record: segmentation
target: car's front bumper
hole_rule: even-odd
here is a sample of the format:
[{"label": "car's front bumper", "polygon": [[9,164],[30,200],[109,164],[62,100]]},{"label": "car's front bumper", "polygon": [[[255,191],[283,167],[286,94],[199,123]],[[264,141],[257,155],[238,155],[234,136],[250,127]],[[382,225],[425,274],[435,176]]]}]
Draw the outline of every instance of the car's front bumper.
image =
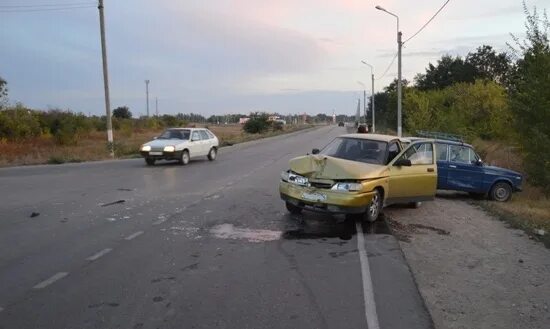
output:
[{"label": "car's front bumper", "polygon": [[155,151],[150,152],[140,151],[140,153],[142,157],[156,160],[177,160],[181,159],[181,156],[183,151],[167,152],[162,152],[162,154],[150,154]]},{"label": "car's front bumper", "polygon": [[[290,183],[281,181],[279,187],[280,195],[283,200],[303,209],[319,212],[338,214],[358,214],[366,212],[369,205],[375,192],[342,192],[325,189],[320,189],[312,187],[305,187]],[[325,197],[323,201],[314,201],[304,198],[304,194],[318,194]]]}]

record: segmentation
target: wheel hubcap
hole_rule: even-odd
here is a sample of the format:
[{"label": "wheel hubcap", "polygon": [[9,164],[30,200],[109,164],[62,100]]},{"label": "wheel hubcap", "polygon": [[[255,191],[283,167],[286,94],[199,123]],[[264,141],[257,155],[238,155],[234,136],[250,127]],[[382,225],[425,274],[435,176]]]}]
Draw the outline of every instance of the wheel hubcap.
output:
[{"label": "wheel hubcap", "polygon": [[210,154],[211,158],[215,158],[216,157],[216,153],[217,153],[213,148],[210,153],[212,154]]},{"label": "wheel hubcap", "polygon": [[376,213],[377,215],[379,204],[379,195],[377,194],[375,194],[371,202],[371,205],[369,206],[369,210],[371,217],[375,217]]},{"label": "wheel hubcap", "polygon": [[508,193],[506,189],[504,188],[498,188],[496,191],[496,195],[498,199],[505,199],[507,197]]}]

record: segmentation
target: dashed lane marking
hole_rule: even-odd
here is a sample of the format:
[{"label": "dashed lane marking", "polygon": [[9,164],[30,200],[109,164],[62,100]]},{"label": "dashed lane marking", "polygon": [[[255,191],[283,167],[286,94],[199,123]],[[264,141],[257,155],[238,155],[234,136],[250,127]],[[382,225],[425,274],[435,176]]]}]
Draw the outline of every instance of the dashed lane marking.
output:
[{"label": "dashed lane marking", "polygon": [[131,240],[135,238],[144,233],[143,231],[140,231],[136,232],[126,237],[125,240]]},{"label": "dashed lane marking", "polygon": [[58,272],[51,277],[37,284],[32,288],[37,289],[42,289],[46,287],[63,278],[68,275],[68,272]]},{"label": "dashed lane marking", "polygon": [[356,223],[357,239],[361,268],[365,309],[365,313],[368,329],[380,329],[379,324],[374,297],[373,287],[367,253],[365,244],[364,235],[361,224],[358,220]]},{"label": "dashed lane marking", "polygon": [[163,223],[168,219],[166,218],[162,218],[152,223],[152,225],[159,225]]},{"label": "dashed lane marking", "polygon": [[89,261],[94,261],[108,253],[112,251],[112,249],[110,248],[106,248],[87,258],[85,259]]}]

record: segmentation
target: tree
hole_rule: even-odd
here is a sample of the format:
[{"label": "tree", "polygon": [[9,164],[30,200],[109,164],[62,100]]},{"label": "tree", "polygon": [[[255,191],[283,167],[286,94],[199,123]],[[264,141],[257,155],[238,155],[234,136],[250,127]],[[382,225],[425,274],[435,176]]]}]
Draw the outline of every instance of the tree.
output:
[{"label": "tree", "polygon": [[519,133],[519,140],[526,154],[525,159],[525,167],[531,181],[536,185],[543,187],[546,193],[550,196],[550,73],[550,46],[549,37],[550,23],[545,12],[541,19],[535,7],[531,14],[524,2],[524,10],[526,17],[526,40],[520,41],[518,37],[512,36],[518,49],[511,47],[517,56],[521,56],[517,63],[517,68],[514,74],[510,91],[512,102],[512,110],[515,117],[515,123]]},{"label": "tree", "polygon": [[465,63],[474,68],[475,79],[484,79],[491,80],[502,85],[506,85],[511,68],[511,58],[505,53],[497,53],[490,45],[483,45],[477,48],[476,52],[471,52],[466,56]]},{"label": "tree", "polygon": [[452,57],[448,55],[444,55],[441,59],[438,60],[436,65],[429,64],[425,74],[417,74],[415,78],[416,87],[421,90],[425,90],[442,89],[456,83],[465,82],[473,83],[476,78],[476,73],[475,68],[469,63],[463,60],[460,56]]},{"label": "tree", "polygon": [[132,118],[132,114],[127,106],[120,106],[113,110],[113,117],[120,119],[130,119]]},{"label": "tree", "polygon": [[7,101],[8,92],[7,85],[7,81],[5,81],[0,75],[0,109],[1,109],[6,105]]}]

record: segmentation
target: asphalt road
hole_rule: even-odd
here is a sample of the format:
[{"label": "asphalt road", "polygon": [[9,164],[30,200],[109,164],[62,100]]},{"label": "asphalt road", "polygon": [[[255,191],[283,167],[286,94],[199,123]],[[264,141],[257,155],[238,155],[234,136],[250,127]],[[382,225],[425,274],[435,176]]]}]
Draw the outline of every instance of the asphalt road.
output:
[{"label": "asphalt road", "polygon": [[293,217],[288,214],[278,194],[279,173],[286,168],[289,159],[325,145],[334,137],[345,132],[345,128],[324,127],[319,129],[223,148],[215,162],[204,160],[192,161],[187,167],[169,163],[147,168],[142,159],[50,166],[37,166],[0,169],[0,328],[350,328],[393,328],[429,328],[433,326],[398,244],[383,222],[369,226],[311,213]]}]

